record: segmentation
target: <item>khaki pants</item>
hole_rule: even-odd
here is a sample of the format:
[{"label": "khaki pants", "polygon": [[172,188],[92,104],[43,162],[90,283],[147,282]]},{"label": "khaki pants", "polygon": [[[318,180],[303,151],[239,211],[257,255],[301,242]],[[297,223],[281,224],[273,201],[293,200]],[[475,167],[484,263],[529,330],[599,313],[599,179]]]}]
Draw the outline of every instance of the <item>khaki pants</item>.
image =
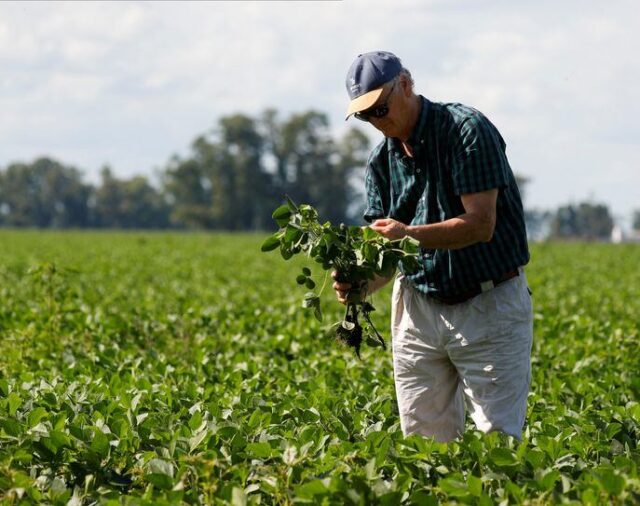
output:
[{"label": "khaki pants", "polygon": [[441,304],[415,290],[403,276],[398,276],[394,284],[392,304],[392,337],[394,376],[402,430],[405,435],[415,433],[434,437],[439,441],[448,441],[463,433],[465,418],[465,403],[478,429],[485,432],[497,430],[520,438],[525,419],[530,377],[530,359],[533,330],[532,304],[523,270],[519,275],[465,302],[454,305]]}]

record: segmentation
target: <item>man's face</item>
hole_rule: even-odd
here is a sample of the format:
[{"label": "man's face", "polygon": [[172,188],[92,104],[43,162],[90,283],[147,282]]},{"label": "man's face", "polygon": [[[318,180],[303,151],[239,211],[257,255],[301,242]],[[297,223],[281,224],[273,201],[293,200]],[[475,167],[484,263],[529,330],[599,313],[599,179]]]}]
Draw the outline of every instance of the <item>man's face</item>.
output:
[{"label": "man's face", "polygon": [[369,109],[365,112],[380,108],[385,107],[389,110],[383,117],[377,117],[374,115],[369,116],[368,120],[373,126],[387,137],[401,137],[406,127],[405,123],[407,119],[404,113],[405,108],[404,100],[405,80],[401,77],[386,84],[379,100]]}]

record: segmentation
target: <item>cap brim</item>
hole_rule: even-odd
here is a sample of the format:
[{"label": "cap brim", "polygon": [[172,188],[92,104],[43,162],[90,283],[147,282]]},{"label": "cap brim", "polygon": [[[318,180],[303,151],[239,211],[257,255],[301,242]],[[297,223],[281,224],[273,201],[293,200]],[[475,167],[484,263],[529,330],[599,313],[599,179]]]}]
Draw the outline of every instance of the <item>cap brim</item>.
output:
[{"label": "cap brim", "polygon": [[375,90],[373,90],[352,100],[349,104],[347,112],[345,119],[346,120],[352,115],[357,112],[363,111],[373,106],[377,101],[383,92],[384,86]]}]

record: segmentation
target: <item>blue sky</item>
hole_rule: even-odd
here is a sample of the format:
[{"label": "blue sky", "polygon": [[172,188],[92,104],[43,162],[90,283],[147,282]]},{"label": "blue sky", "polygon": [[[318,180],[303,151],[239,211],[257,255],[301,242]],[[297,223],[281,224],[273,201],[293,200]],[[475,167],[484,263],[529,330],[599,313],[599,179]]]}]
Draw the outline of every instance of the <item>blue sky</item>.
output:
[{"label": "blue sky", "polygon": [[[271,106],[285,113],[313,108],[328,113],[337,135],[345,128],[343,116],[346,105],[344,73],[357,53],[378,49],[394,51],[413,72],[417,91],[435,101],[459,101],[480,109],[497,125],[507,143],[507,153],[515,172],[532,178],[527,190],[527,206],[545,208],[590,199],[608,204],[616,216],[626,221],[640,203],[640,59],[636,54],[640,45],[640,1],[601,1],[395,0],[346,0],[342,2],[193,2],[0,3],[0,166],[46,154],[85,170],[88,180],[95,180],[102,165],[109,164],[119,175],[152,174],[175,153],[186,154],[194,136],[210,130],[221,115],[238,112],[256,114]],[[369,129],[373,141],[379,137]]]}]

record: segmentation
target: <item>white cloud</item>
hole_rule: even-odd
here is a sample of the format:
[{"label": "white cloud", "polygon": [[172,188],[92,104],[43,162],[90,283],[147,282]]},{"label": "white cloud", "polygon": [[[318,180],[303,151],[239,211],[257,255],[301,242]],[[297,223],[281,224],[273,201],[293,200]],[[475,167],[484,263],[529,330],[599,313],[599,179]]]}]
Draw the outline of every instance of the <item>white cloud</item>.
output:
[{"label": "white cloud", "polygon": [[635,25],[640,16],[640,5],[630,1],[598,2],[563,1],[511,2],[496,0],[450,2],[346,0],[342,2],[44,3],[0,3],[0,164],[47,153],[96,173],[106,161],[122,174],[148,172],[177,151],[184,152],[195,136],[211,128],[220,115],[240,111],[254,114],[273,106],[285,113],[314,108],[328,113],[337,132],[344,128],[344,73],[357,53],[375,49],[394,50],[414,74],[419,92],[436,101],[461,101],[484,111],[505,135],[513,168],[532,177],[529,205],[552,206],[591,195],[612,205],[615,211],[623,214],[638,206],[636,189],[640,184],[640,154],[636,146],[640,131],[635,119],[640,111],[640,63],[635,55],[640,36]]}]

